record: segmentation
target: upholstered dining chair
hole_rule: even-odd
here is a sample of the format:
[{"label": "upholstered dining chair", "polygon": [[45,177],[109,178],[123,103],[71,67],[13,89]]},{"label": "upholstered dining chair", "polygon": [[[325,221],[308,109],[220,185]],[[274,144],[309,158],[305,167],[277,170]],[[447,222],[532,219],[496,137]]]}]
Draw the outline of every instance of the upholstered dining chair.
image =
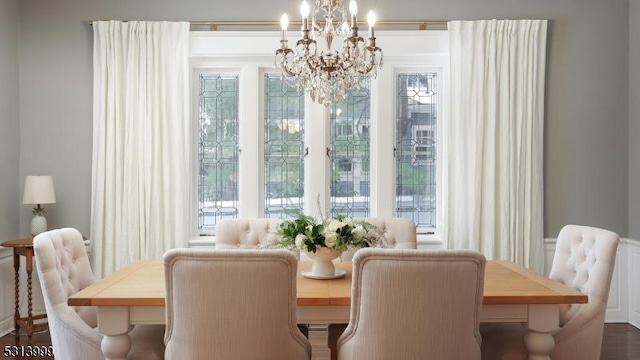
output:
[{"label": "upholstered dining chair", "polygon": [[[607,230],[591,227],[575,225],[567,225],[561,229],[557,239],[555,252],[549,277],[588,295],[588,303],[561,307],[560,312],[560,327],[554,334],[555,345],[551,358],[558,360],[595,360],[600,359],[604,321],[611,279],[614,269],[619,237],[616,233]],[[520,324],[482,324],[481,333],[483,338],[482,349],[482,358],[488,360],[510,360],[527,359],[528,354],[524,342],[525,328]]]},{"label": "upholstered dining chair", "polygon": [[[371,218],[363,218],[357,219],[370,223],[378,228],[382,234],[383,238],[382,247],[392,249],[417,249],[417,243],[416,224],[410,219],[404,218],[382,217],[373,217]],[[338,338],[346,328],[347,324],[328,324],[327,328],[328,340],[328,346],[331,352],[331,360],[335,360],[337,356],[336,347]],[[341,261],[350,261],[353,257],[356,251],[349,251],[341,255]]]},{"label": "upholstered dining chair", "polygon": [[[267,246],[277,239],[276,233],[281,220],[268,218],[248,218],[246,219],[225,219],[219,222],[216,227],[216,249],[242,249],[244,250],[257,249]],[[307,338],[309,334],[309,328],[308,324],[298,324],[299,328]],[[299,250],[293,253],[299,261],[300,254]]]},{"label": "upholstered dining chair", "polygon": [[216,249],[255,249],[269,245],[272,242],[278,238],[276,234],[280,220],[267,218],[253,218],[249,219],[226,219],[219,222],[216,227]]},{"label": "upholstered dining chair", "polygon": [[483,294],[485,259],[482,254],[471,251],[438,250],[362,249],[355,254],[353,262],[351,308],[349,324],[337,342],[338,360],[375,360],[400,359],[404,360],[451,359],[479,360],[481,339],[478,328]]},{"label": "upholstered dining chair", "polygon": [[[417,241],[416,226],[413,220],[405,218],[383,217],[372,217],[370,218],[358,218],[357,220],[366,222],[376,227],[380,230],[383,240],[380,246],[384,248],[403,249],[417,249]],[[341,261],[347,261],[351,260],[356,251],[347,251],[341,255]]]},{"label": "upholstered dining chair", "polygon": [[296,283],[297,261],[293,254],[286,250],[217,250],[173,249],[166,252],[164,256],[167,328],[165,337],[166,349],[166,359],[194,359],[259,360],[265,359],[310,360],[312,346],[296,325]]},{"label": "upholstered dining chair", "polygon": [[[76,229],[64,228],[41,233],[33,239],[36,266],[45,304],[55,359],[74,360],[103,360],[104,356],[101,350],[102,335],[96,330],[97,322],[97,310],[93,307],[74,307],[67,305],[68,297],[93,283],[95,279],[92,272],[82,236]],[[164,325],[137,325],[129,334],[132,339],[132,347],[129,354],[129,359],[164,359],[164,346],[163,341]]]}]

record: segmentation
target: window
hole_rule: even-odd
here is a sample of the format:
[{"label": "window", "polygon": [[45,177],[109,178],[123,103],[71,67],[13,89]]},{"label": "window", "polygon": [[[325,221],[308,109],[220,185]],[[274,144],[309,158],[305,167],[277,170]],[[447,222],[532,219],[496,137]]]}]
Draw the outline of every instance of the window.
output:
[{"label": "window", "polygon": [[[438,226],[439,186],[442,182],[438,161],[440,124],[443,120],[443,83],[447,66],[446,35],[433,32],[415,32],[389,33],[387,42],[397,44],[396,54],[385,53],[385,66],[375,79],[363,78],[361,88],[349,90],[345,99],[326,108],[313,102],[293,84],[288,84],[273,67],[272,49],[279,43],[278,34],[265,33],[229,34],[222,32],[195,32],[192,50],[194,116],[199,122],[197,195],[197,234],[214,234],[217,222],[226,218],[258,217],[287,218],[300,211],[317,216],[343,214],[354,217],[405,217],[414,220],[420,233],[430,233]],[[265,55],[254,54],[263,47]]]},{"label": "window", "polygon": [[397,87],[396,146],[396,210],[398,216],[410,218],[419,226],[436,228],[436,188],[437,184],[436,167],[435,134],[438,121],[437,106],[437,73],[401,73],[396,76]]},{"label": "window", "polygon": [[330,135],[331,186],[330,209],[329,213],[332,217],[340,214],[360,218],[370,216],[370,200],[368,191],[370,182],[370,142],[368,131],[353,131],[353,129],[368,129],[370,122],[370,79],[362,79],[361,88],[348,91],[347,96],[343,101],[333,104],[330,115],[331,130]]},{"label": "window", "polygon": [[199,221],[199,229],[212,229],[218,221],[227,218],[236,218],[238,210],[238,188],[237,184],[238,162],[238,156],[237,152],[239,131],[238,116],[238,74],[203,73],[198,75],[199,95],[198,119],[199,123],[199,172],[198,177]]},{"label": "window", "polygon": [[303,211],[304,161],[304,97],[295,87],[283,81],[279,74],[267,73],[264,77],[264,105],[265,109],[264,118],[265,124],[264,129],[265,177],[265,217],[274,218],[286,218],[291,214],[297,211]]}]

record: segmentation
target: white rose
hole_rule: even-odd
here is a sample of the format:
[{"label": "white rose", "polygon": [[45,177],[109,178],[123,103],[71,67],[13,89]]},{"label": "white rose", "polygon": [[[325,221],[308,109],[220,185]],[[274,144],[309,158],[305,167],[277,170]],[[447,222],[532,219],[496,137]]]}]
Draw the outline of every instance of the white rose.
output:
[{"label": "white rose", "polygon": [[329,233],[333,232],[334,233],[338,231],[338,229],[339,229],[345,225],[344,223],[337,220],[331,220],[330,222],[325,229],[325,232]]},{"label": "white rose", "polygon": [[295,244],[296,248],[301,249],[299,250],[304,250],[304,241],[306,240],[306,236],[303,234],[298,234],[295,238]]},{"label": "white rose", "polygon": [[367,232],[362,225],[357,225],[351,232],[355,239],[360,239],[366,236]]},{"label": "white rose", "polygon": [[329,248],[333,248],[336,244],[338,239],[338,234],[334,232],[325,232],[324,237],[325,235],[325,240],[324,242],[325,246]]}]

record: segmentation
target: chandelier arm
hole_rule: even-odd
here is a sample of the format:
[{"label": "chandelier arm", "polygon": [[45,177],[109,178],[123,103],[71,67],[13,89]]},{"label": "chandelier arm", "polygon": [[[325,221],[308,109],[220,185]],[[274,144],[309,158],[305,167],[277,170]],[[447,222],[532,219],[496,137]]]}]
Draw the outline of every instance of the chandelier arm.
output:
[{"label": "chandelier arm", "polygon": [[351,36],[345,39],[345,43],[351,43],[356,47],[358,43],[364,43],[364,38],[359,36],[358,37],[356,33],[355,36]]},{"label": "chandelier arm", "polygon": [[298,46],[302,46],[306,49],[309,49],[311,46],[312,44],[315,48],[316,44],[316,41],[312,39],[308,38],[304,39],[305,38],[298,40],[296,43],[296,47]]},{"label": "chandelier arm", "polygon": [[345,53],[343,57],[348,60],[349,64],[343,64],[342,69],[346,70],[350,68],[354,65],[354,60],[358,60],[354,56],[353,52],[357,49],[360,43],[364,43],[364,38],[357,36],[352,36],[345,39],[343,48]]},{"label": "chandelier arm", "polygon": [[289,54],[293,53],[293,50],[287,47],[283,47],[281,48],[276,50],[275,53],[276,56],[280,55],[286,58]]},{"label": "chandelier arm", "polygon": [[[382,67],[381,63],[382,63],[383,56],[382,49],[378,47],[368,47],[365,49],[371,53],[371,55],[372,59],[367,67],[362,71],[358,71],[360,74],[365,75],[369,74],[376,66],[380,68]],[[380,61],[378,62],[375,61],[376,57],[376,52],[380,52]]]},{"label": "chandelier arm", "polygon": [[282,72],[286,77],[291,78],[295,78],[299,76],[301,72],[298,72],[294,71],[295,67],[296,66],[292,67],[286,65],[289,64],[285,61],[284,61],[279,64],[279,66]]}]

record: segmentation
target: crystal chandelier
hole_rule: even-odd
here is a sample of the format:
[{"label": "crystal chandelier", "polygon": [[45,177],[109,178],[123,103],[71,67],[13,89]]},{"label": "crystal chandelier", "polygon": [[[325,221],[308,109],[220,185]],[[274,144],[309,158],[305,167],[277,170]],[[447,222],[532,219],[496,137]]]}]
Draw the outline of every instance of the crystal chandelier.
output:
[{"label": "crystal chandelier", "polygon": [[[282,33],[281,46],[275,53],[275,65],[281,69],[283,77],[308,92],[313,101],[327,106],[345,98],[349,88],[358,89],[365,77],[375,77],[383,62],[382,49],[376,46],[374,28],[376,17],[372,10],[368,13],[369,32],[368,45],[363,37],[358,35],[357,14],[357,5],[355,0],[351,0],[349,7],[350,19],[346,12],[341,0],[316,0],[311,10],[307,1],[303,0],[300,9],[302,17],[301,39],[297,41],[294,48],[289,48],[287,37],[288,16],[284,14],[281,20]],[[342,53],[333,47],[333,40],[338,37],[342,38]],[[324,37],[326,47],[319,49],[315,40]]]}]

